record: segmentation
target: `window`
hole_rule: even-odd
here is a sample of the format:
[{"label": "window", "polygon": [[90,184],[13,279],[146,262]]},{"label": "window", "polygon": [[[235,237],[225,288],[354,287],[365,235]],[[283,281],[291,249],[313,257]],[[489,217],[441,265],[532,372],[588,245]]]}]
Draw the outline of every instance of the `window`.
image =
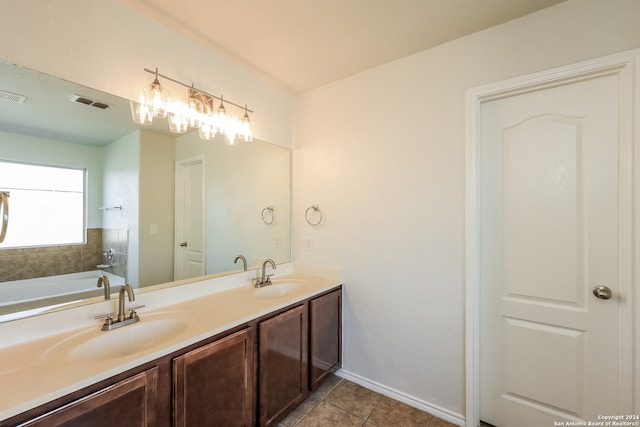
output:
[{"label": "window", "polygon": [[71,168],[0,161],[0,191],[10,191],[10,214],[7,235],[0,248],[76,244],[85,242],[85,170]]}]

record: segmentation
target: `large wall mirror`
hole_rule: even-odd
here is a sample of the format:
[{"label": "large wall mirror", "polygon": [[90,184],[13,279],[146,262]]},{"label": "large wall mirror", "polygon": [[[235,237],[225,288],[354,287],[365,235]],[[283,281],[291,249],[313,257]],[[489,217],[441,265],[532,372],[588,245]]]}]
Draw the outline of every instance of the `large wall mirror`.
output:
[{"label": "large wall mirror", "polygon": [[[156,120],[150,127],[132,123],[128,100],[8,63],[0,62],[0,192],[9,193],[7,238],[0,245],[0,322],[80,304],[100,301],[104,296],[97,283],[99,276],[107,276],[115,293],[119,283],[129,283],[138,288],[153,289],[156,285],[179,284],[211,276],[258,268],[267,257],[283,264],[291,260],[291,158],[289,149],[259,140],[228,146],[221,137],[212,141],[201,141],[196,131],[181,135],[171,134],[165,120]],[[75,226],[82,220],[82,235],[79,241],[52,244],[42,239],[52,231],[64,235],[65,220]],[[70,185],[60,184],[56,174],[66,170],[80,171],[84,185],[76,194],[70,196]],[[21,165],[50,167],[43,180],[21,179],[22,173],[13,170]],[[83,208],[79,218],[62,210],[76,205],[68,200],[75,197]],[[31,200],[37,192],[47,201]],[[36,240],[20,240],[27,232]],[[33,177],[37,173],[27,172],[25,176]]]}]

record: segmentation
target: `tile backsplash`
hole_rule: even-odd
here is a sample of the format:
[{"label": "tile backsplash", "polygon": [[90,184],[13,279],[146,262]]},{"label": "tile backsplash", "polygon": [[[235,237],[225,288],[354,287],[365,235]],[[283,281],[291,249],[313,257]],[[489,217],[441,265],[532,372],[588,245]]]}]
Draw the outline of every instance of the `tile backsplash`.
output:
[{"label": "tile backsplash", "polygon": [[87,244],[56,246],[0,250],[0,282],[34,278],[94,270],[98,264],[108,264],[108,259],[102,254],[110,248],[114,250],[115,255],[112,262],[113,268],[104,270],[126,278],[128,235],[128,230],[110,230],[99,228],[87,229]]}]

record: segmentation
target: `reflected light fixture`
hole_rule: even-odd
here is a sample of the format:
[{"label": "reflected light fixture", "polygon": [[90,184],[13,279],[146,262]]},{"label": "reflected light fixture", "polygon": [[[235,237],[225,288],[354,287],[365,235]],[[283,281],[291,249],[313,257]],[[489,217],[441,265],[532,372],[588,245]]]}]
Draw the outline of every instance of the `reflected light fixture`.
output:
[{"label": "reflected light fixture", "polygon": [[208,117],[201,122],[199,129],[199,135],[201,139],[206,140],[213,140],[216,135],[216,129],[212,119]]},{"label": "reflected light fixture", "polygon": [[153,109],[148,106],[145,101],[142,96],[139,102],[131,100],[130,103],[132,118],[135,123],[142,125],[149,125],[152,123],[153,115]]},{"label": "reflected light fixture", "polygon": [[192,88],[189,89],[187,101],[187,116],[188,126],[191,128],[199,128],[201,124],[201,118],[203,114],[204,109],[204,105],[202,101],[198,97],[199,93],[193,89],[193,85],[192,83]]},{"label": "reflected light fixture", "polygon": [[[204,140],[213,140],[217,134],[223,135],[226,143],[230,145],[234,145],[241,141],[249,142],[253,140],[253,127],[248,113],[254,113],[246,105],[242,106],[223,99],[223,96],[215,96],[196,88],[192,85],[188,85],[159,73],[157,67],[154,72],[144,67],[144,71],[154,74],[154,80],[149,86],[144,88],[138,101],[130,101],[133,122],[146,125],[151,124],[154,117],[160,118],[168,117],[170,131],[177,133],[185,133],[189,128],[198,129],[200,138]],[[169,91],[160,84],[159,77],[187,88],[187,97],[182,100],[169,100]],[[225,103],[244,111],[244,115],[240,119],[228,113]],[[219,101],[217,109],[213,106]]]},{"label": "reflected light fixture", "polygon": [[170,131],[179,134],[186,133],[188,129],[189,125],[187,117],[179,112],[169,112],[168,114]]}]

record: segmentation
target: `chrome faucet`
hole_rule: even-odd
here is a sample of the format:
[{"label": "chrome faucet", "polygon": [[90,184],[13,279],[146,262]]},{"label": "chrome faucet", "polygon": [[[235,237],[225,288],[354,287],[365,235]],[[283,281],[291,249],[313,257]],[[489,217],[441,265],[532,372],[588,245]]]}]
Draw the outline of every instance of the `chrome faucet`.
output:
[{"label": "chrome faucet", "polygon": [[266,275],[266,268],[267,264],[271,264],[272,269],[276,269],[276,265],[272,259],[267,259],[263,262],[262,266],[262,270],[260,279],[256,279],[255,287],[259,288],[263,286],[267,286],[271,284],[271,281],[270,276],[272,275]]},{"label": "chrome faucet", "polygon": [[109,301],[111,292],[110,287],[110,283],[108,278],[106,275],[102,275],[98,277],[97,282],[97,287],[99,288],[103,287],[103,283],[104,285],[104,299]]},{"label": "chrome faucet", "polygon": [[129,315],[125,317],[125,294],[126,294],[130,302],[135,300],[135,297],[133,289],[129,284],[124,284],[119,291],[119,308],[117,316],[117,320],[114,321],[112,313],[105,314],[94,317],[97,319],[105,319],[104,323],[101,329],[104,331],[108,331],[114,329],[130,324],[138,322],[140,319],[136,311],[138,309],[144,307],[144,305],[129,308]]},{"label": "chrome faucet", "polygon": [[243,264],[243,271],[247,271],[247,262],[246,258],[242,255],[239,255],[235,258],[234,263],[235,264],[239,261],[237,260],[242,260]]},{"label": "chrome faucet", "polygon": [[113,262],[115,254],[113,250],[114,249],[109,249],[104,252],[103,251],[103,256],[107,259],[107,263],[105,264],[98,264],[97,267],[99,269],[113,268],[114,266]]}]

